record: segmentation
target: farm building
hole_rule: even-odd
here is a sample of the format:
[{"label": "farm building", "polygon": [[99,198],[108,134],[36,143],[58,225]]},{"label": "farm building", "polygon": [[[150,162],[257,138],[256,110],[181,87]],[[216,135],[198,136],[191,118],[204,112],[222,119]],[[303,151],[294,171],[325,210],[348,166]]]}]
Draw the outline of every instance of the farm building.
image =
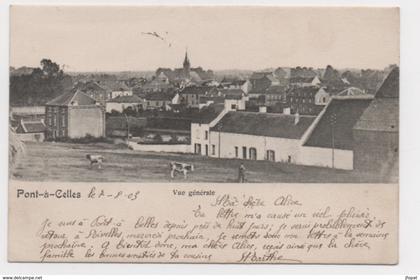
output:
[{"label": "farm building", "polygon": [[43,120],[25,120],[21,119],[19,125],[16,129],[16,134],[19,139],[24,142],[26,141],[37,142],[43,142],[45,138],[46,126]]},{"label": "farm building", "polygon": [[357,144],[353,136],[353,128],[373,99],[369,96],[361,97],[334,97],[318,116],[281,114],[274,114],[263,112],[251,112],[237,111],[225,106],[224,110],[216,117],[205,122],[196,122],[191,124],[191,151],[197,154],[213,157],[224,158],[236,158],[254,160],[265,160],[315,166],[328,167],[351,170],[354,168],[354,150]]},{"label": "farm building", "polygon": [[15,128],[20,124],[21,120],[28,121],[44,121],[45,119],[45,107],[43,106],[21,106],[19,107],[11,107],[10,110],[10,122],[13,128]]},{"label": "farm building", "polygon": [[128,95],[126,96],[122,95],[114,98],[106,102],[106,112],[113,112],[111,111],[123,112],[125,109],[130,108],[136,112],[139,108],[143,106],[143,100],[139,97],[135,95]]},{"label": "farm building", "polygon": [[46,136],[48,139],[71,138],[81,138],[89,135],[95,137],[101,137],[105,136],[105,109],[96,101],[78,89],[73,89],[73,90],[57,97],[46,104],[46,119],[47,131]]},{"label": "farm building", "polygon": [[355,169],[362,170],[366,170],[398,176],[398,169],[399,131],[399,68],[394,68],[385,80],[375,95],[376,96],[361,116],[359,121],[355,125],[353,130],[355,142],[354,157],[355,165]]},{"label": "farm building", "polygon": [[212,157],[225,158],[235,158],[255,160],[263,160],[293,162],[297,160],[301,139],[315,118],[311,116],[287,115],[238,111],[226,105],[223,110],[217,116],[210,120],[192,123],[191,128],[191,148],[194,153]]},{"label": "farm building", "polygon": [[214,156],[228,158],[237,158],[255,160],[265,160],[287,162],[295,163],[297,159],[299,151],[300,141],[304,134],[315,118],[311,116],[297,116],[278,114],[247,112],[233,112],[227,112],[214,127],[210,128],[211,133],[210,135],[211,155]]},{"label": "farm building", "polygon": [[299,164],[321,166],[342,169],[352,170],[354,165],[353,160],[353,150],[355,146],[355,142],[353,136],[353,127],[357,122],[364,111],[369,105],[372,99],[368,97],[334,97],[325,108],[318,116],[313,125],[309,128],[307,136],[303,141],[303,145],[300,150]]}]

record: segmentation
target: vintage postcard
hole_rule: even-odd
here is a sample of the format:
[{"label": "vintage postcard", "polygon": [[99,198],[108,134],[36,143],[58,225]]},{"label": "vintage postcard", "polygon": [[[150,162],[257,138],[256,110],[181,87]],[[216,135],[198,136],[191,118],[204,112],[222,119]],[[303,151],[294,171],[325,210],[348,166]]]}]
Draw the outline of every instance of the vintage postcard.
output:
[{"label": "vintage postcard", "polygon": [[10,7],[9,216],[8,257],[10,262],[126,262],[130,263],[335,264],[398,264],[399,131],[399,7],[361,7],[153,6],[36,6],[16,5]]}]

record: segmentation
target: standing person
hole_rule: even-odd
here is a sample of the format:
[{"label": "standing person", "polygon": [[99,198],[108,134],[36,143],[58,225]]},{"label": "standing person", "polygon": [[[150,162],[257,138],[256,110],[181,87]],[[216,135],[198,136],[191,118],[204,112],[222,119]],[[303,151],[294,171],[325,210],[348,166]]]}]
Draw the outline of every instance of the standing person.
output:
[{"label": "standing person", "polygon": [[241,164],[238,171],[238,179],[239,183],[244,183],[245,181],[245,170],[246,170],[244,165],[242,162]]}]

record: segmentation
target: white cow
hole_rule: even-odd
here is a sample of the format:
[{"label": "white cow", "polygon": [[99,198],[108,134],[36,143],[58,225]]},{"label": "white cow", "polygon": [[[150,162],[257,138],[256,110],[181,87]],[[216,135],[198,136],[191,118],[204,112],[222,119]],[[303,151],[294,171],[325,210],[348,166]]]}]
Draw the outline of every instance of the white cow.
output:
[{"label": "white cow", "polygon": [[187,173],[190,171],[194,171],[194,166],[190,164],[177,162],[171,162],[170,165],[171,172],[170,170],[171,179],[175,177],[175,172],[182,173],[183,173],[184,177],[184,179],[187,179]]},{"label": "white cow", "polygon": [[86,157],[90,162],[90,167],[91,169],[93,165],[96,164],[98,165],[98,169],[101,169],[102,167],[102,162],[104,161],[104,157],[102,155],[98,154],[87,154]]}]

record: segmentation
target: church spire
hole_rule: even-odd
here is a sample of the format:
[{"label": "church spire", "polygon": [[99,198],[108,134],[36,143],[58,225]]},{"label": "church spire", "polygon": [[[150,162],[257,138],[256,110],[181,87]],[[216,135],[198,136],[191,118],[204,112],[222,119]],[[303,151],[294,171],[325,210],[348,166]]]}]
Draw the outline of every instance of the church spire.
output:
[{"label": "church spire", "polygon": [[188,56],[188,49],[186,49],[185,56],[184,60],[183,65],[184,70],[189,73],[190,69],[190,62]]}]

